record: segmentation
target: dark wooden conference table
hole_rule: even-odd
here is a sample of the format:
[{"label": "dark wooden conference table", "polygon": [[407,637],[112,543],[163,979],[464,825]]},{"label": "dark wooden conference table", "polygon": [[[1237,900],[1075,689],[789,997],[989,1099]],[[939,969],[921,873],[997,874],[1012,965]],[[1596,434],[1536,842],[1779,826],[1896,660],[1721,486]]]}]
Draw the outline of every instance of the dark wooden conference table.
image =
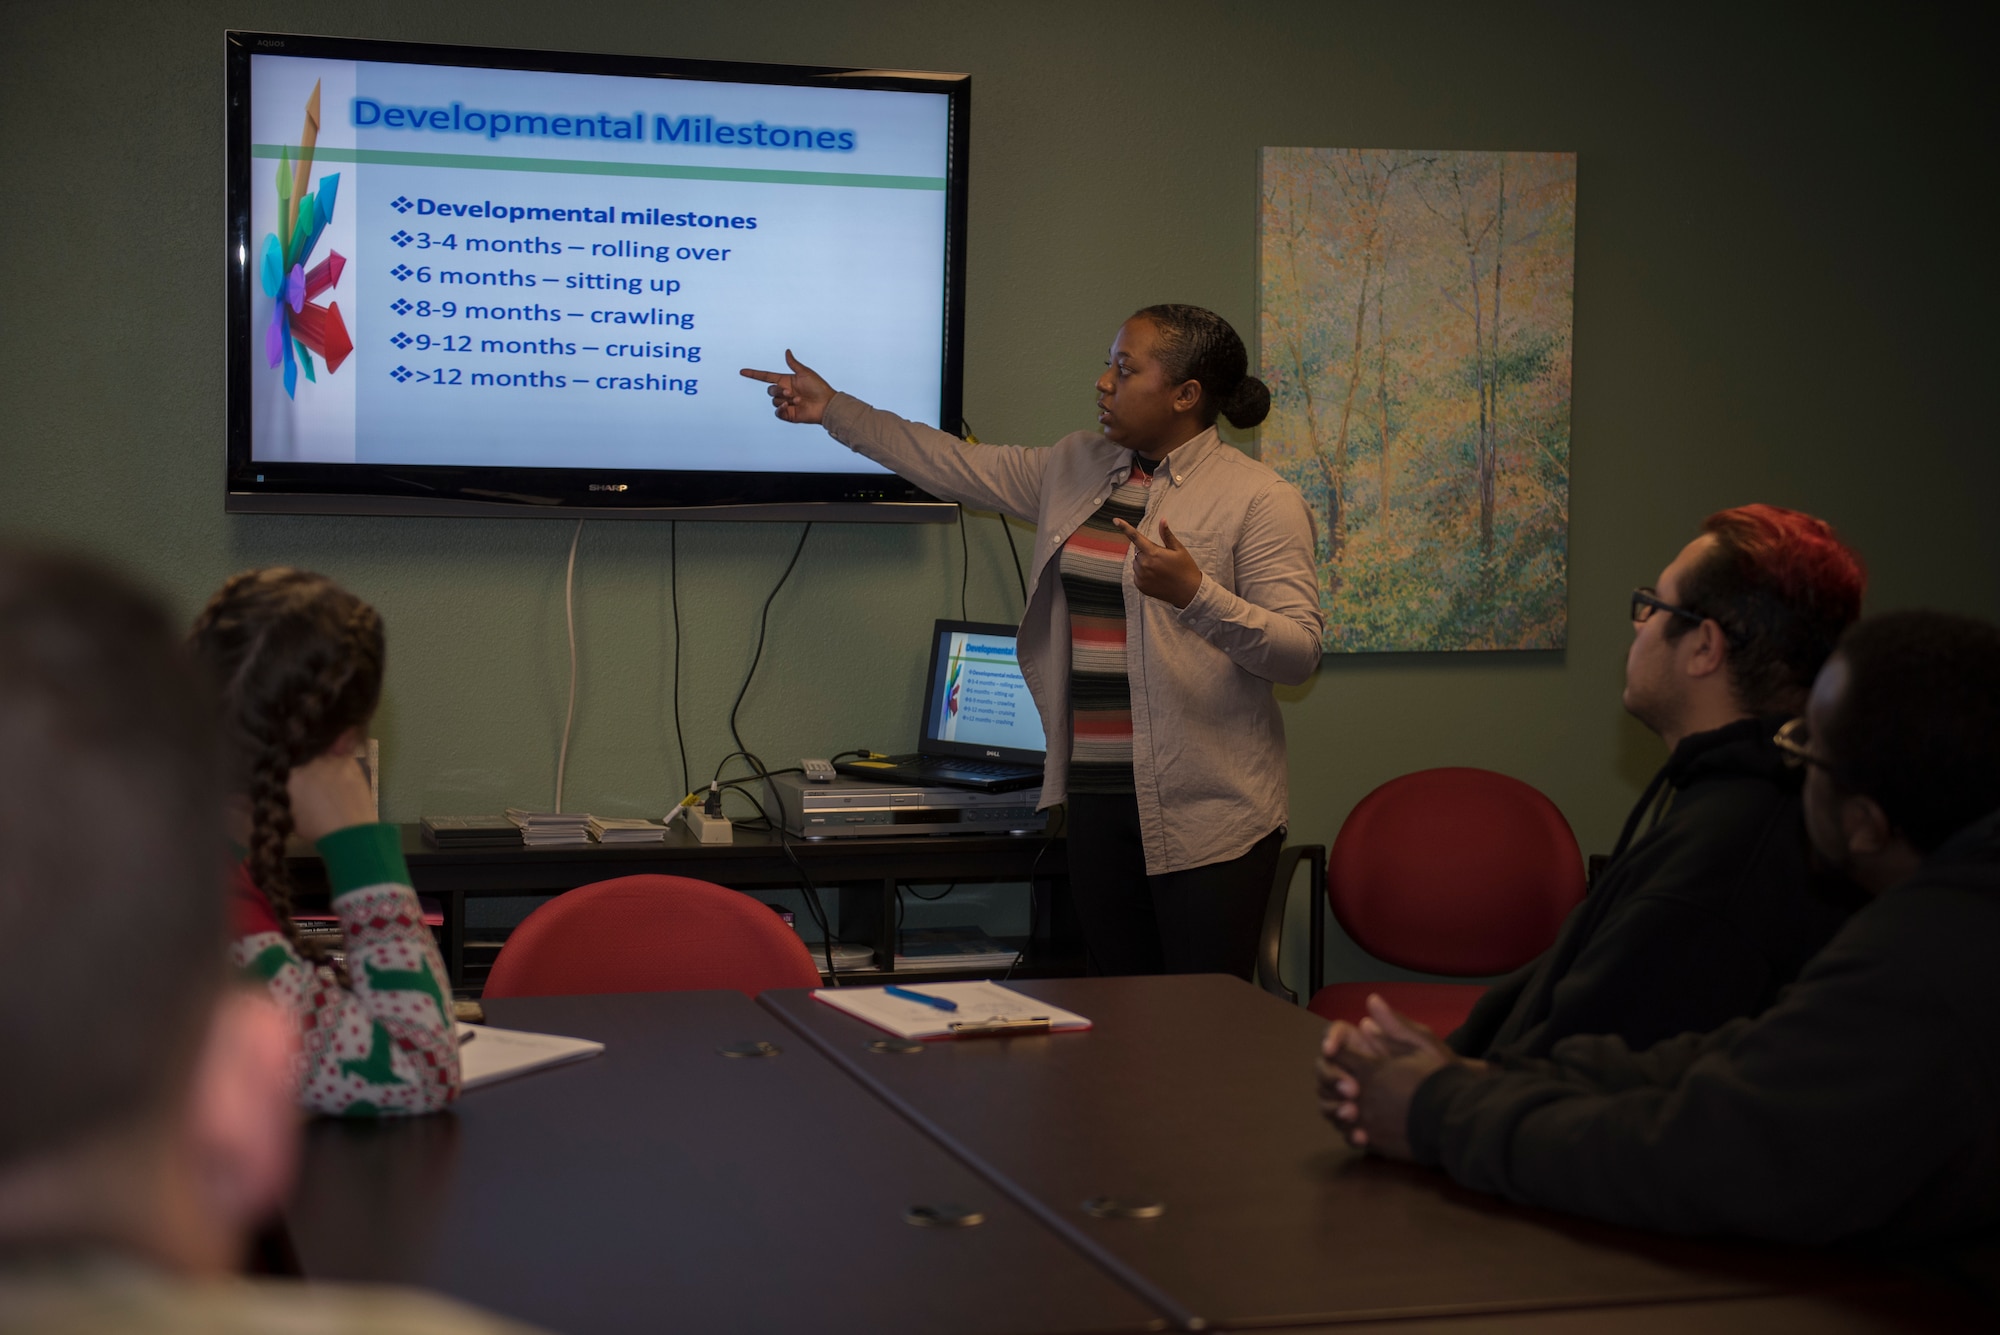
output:
[{"label": "dark wooden conference table", "polygon": [[[450,1114],[398,1123],[314,1123],[287,1228],[305,1276],[418,1283],[559,1332],[642,1330],[1019,1332],[1172,1329],[1391,1329],[1410,1335],[1541,1330],[1885,1330],[1956,1325],[1901,1282],[1816,1253],[1665,1238],[1518,1208],[1350,1151],[1316,1114],[1310,1068],[1321,1022],[1237,979],[1187,977],[1023,981],[1018,990],[1091,1017],[1090,1032],[927,1044],[910,1055],[870,1050],[881,1033],[813,999],[810,992],[657,994],[490,1001],[491,1024],[604,1040],[604,1055],[469,1093]],[[977,1227],[915,1227],[904,1218],[916,1206],[961,1207],[984,1215]],[[723,1056],[746,1040],[776,1045],[773,1057]]]}]

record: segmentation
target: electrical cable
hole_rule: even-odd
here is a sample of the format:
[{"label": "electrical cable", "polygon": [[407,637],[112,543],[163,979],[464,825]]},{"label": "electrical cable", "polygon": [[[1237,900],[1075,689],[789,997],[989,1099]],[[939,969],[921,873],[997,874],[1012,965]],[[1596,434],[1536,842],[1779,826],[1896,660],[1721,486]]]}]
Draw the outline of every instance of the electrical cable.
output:
[{"label": "electrical cable", "polygon": [[774,827],[782,850],[800,877],[809,912],[822,933],[822,941],[827,977],[834,986],[842,986],[832,952],[835,935],[829,918],[819,898],[817,886],[796,855],[781,824]]},{"label": "electrical cable", "polygon": [[[814,882],[790,843],[782,824],[744,784],[761,778],[774,806],[778,806],[776,791],[771,781],[773,773],[797,772],[797,767],[773,772],[744,746],[737,725],[738,713],[759,665],[767,636],[769,609],[796,566],[814,525],[808,521],[783,572],[767,597],[760,612],[758,638],[753,658],[729,714],[729,731],[737,747],[717,764],[712,781],[719,788],[737,792],[757,809],[763,829],[776,834],[782,851],[799,876],[808,912],[822,934],[827,977],[837,987],[840,983],[832,952],[835,936]],[[680,663],[681,631],[678,603],[677,521],[670,526],[670,585],[675,633],[673,699],[677,743],[679,747],[683,793],[693,794],[680,710]],[[752,775],[722,784],[722,770],[733,758],[743,758],[753,769]]]},{"label": "electrical cable", "polygon": [[686,792],[690,790],[688,759],[682,725],[680,705],[681,675],[681,645],[682,637],[678,603],[678,580],[677,521],[670,521],[670,595],[674,636],[672,682],[672,707],[681,774],[681,791]]},{"label": "electrical cable", "polygon": [[556,774],[554,811],[560,814],[563,810],[567,753],[570,741],[575,709],[577,676],[577,648],[575,628],[573,595],[574,575],[578,547],[585,520],[579,518],[568,554],[565,584],[565,606],[569,659],[568,703]]},{"label": "electrical cable", "polygon": [[808,521],[805,525],[790,560],[766,599],[760,614],[758,639],[752,662],[730,711],[728,728],[740,754],[748,754],[737,728],[737,716],[760,661],[765,641],[770,607],[795,567],[813,527],[813,521]]},{"label": "electrical cable", "polygon": [[[1014,559],[1014,584],[1020,585],[1020,605],[1024,613],[1028,608],[1028,578],[1020,566],[1020,548],[1014,547],[1014,530],[1008,527],[1005,515],[994,509],[994,518],[1000,522],[1000,532],[1006,536],[1006,554]],[[970,447],[980,443],[980,439],[972,433],[972,425],[961,416],[958,420],[958,432]],[[961,505],[958,509],[958,545],[962,551],[966,545],[966,508]],[[961,581],[958,590],[958,618],[965,623],[973,619],[966,616],[966,591]]]},{"label": "electrical cable", "polygon": [[961,541],[961,561],[960,620],[969,620],[968,602],[969,580],[969,540],[965,506],[960,503],[955,506],[957,513],[957,523]]},{"label": "electrical cable", "polygon": [[996,518],[1001,525],[1017,577],[1022,599],[1024,612],[1027,598],[1027,588],[1023,569],[1007,518],[1004,514],[996,512]]},{"label": "electrical cable", "polygon": [[776,828],[769,814],[749,789],[744,786],[750,780],[739,780],[720,784],[718,791],[725,794],[736,793],[748,800],[759,813],[755,818],[732,818],[731,822],[734,827],[754,832],[767,832]]},{"label": "electrical cable", "polygon": [[[721,788],[738,792],[757,809],[766,829],[777,836],[781,850],[798,875],[809,915],[822,933],[823,949],[827,977],[835,987],[841,985],[832,951],[835,935],[814,881],[798,857],[781,822],[775,819],[761,801],[742,785],[759,779],[764,782],[775,809],[779,804],[772,778],[775,774],[803,772],[799,766],[771,772],[759,757],[744,748],[725,756],[716,768],[714,782]],[[730,760],[741,757],[754,770],[751,775],[723,782],[720,773]]]}]

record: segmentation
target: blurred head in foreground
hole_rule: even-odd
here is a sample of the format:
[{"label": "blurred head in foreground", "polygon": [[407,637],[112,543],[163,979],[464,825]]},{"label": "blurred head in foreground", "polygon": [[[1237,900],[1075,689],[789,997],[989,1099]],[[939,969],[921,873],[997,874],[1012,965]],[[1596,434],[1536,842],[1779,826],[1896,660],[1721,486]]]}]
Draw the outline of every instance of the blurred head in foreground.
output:
[{"label": "blurred head in foreground", "polygon": [[225,851],[217,820],[221,776],[212,693],[191,665],[165,608],[121,577],[78,559],[0,547],[0,797],[0,1063],[9,1092],[0,1102],[0,1250],[93,1247],[138,1255],[184,1274],[221,1274],[239,1262],[247,1232],[272,1210],[289,1181],[297,1133],[289,1086],[290,1027],[262,996],[232,986],[225,973]]}]

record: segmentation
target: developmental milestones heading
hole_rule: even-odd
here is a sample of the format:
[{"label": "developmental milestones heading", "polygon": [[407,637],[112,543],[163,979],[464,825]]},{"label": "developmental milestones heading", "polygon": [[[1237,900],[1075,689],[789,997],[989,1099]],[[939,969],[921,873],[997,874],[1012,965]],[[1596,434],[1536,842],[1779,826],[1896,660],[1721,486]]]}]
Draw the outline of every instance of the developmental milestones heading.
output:
[{"label": "developmental milestones heading", "polygon": [[[479,135],[491,141],[512,136],[647,142],[647,113],[638,110],[628,115],[555,115],[531,112],[469,109],[456,100],[448,106],[397,105],[359,96],[351,100],[350,116],[353,127]],[[650,141],[654,143],[847,153],[855,150],[858,141],[854,130],[768,124],[761,119],[745,123],[720,122],[708,115],[652,115]]]}]

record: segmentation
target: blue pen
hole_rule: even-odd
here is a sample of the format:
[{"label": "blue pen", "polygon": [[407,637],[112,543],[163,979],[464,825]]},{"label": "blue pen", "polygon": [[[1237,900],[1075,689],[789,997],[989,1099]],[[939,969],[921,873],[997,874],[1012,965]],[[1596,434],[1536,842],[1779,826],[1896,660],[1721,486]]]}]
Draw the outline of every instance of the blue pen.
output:
[{"label": "blue pen", "polygon": [[959,1008],[957,1004],[949,1000],[925,994],[894,985],[887,985],[884,990],[889,995],[921,1003],[943,1011],[956,1012]]}]

